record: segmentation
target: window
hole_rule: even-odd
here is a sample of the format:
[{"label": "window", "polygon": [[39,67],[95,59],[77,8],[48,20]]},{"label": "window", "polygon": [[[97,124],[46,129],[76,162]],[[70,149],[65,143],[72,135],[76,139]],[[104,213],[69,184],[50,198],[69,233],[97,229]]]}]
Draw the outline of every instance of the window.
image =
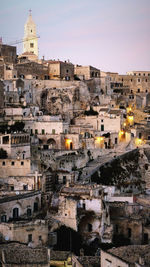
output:
[{"label": "window", "polygon": [[115,138],[115,144],[119,143],[118,142],[118,138]]},{"label": "window", "polygon": [[38,210],[38,203],[36,202],[34,202],[34,212],[37,212]]},{"label": "window", "polygon": [[92,230],[92,224],[89,223],[88,226],[88,232],[91,232]]},{"label": "window", "polygon": [[139,72],[139,77],[141,75]]},{"label": "window", "polygon": [[52,129],[52,134],[55,134],[55,129]]},{"label": "window", "polygon": [[101,131],[104,131],[104,125],[101,125]]},{"label": "window", "polygon": [[30,217],[32,214],[31,208],[27,208],[27,217]]},{"label": "window", "polygon": [[143,76],[145,76],[145,73],[143,73]]},{"label": "window", "polygon": [[41,241],[42,240],[42,236],[40,235],[39,237],[39,241]]},{"label": "window", "polygon": [[140,88],[138,88],[138,93],[140,93]]},{"label": "window", "polygon": [[131,236],[131,228],[128,228],[128,238],[132,237]]},{"label": "window", "polygon": [[132,83],[132,78],[131,81]]},{"label": "window", "polygon": [[13,219],[17,219],[19,216],[19,209],[18,208],[14,208],[13,211]]},{"label": "window", "polygon": [[28,185],[23,185],[23,190],[26,191],[28,190]]},{"label": "window", "polygon": [[28,237],[28,243],[31,242],[32,242],[32,234],[29,234]]},{"label": "window", "polygon": [[66,72],[67,73],[70,71],[67,69]]},{"label": "window", "polygon": [[66,184],[66,176],[63,176],[63,184]]},{"label": "window", "polygon": [[34,43],[30,43],[30,48],[33,48],[34,47]]},{"label": "window", "polygon": [[138,79],[138,82],[140,82],[140,79]]},{"label": "window", "polygon": [[6,215],[2,215],[1,218],[1,222],[6,222],[7,220],[7,216]]},{"label": "window", "polygon": [[43,128],[42,130],[42,134],[45,134],[45,130]]},{"label": "window", "polygon": [[136,76],[136,73],[134,73],[134,76]]},{"label": "window", "polygon": [[101,119],[101,122],[103,122],[103,119]]},{"label": "window", "polygon": [[35,129],[35,134],[38,134],[38,129]]},{"label": "window", "polygon": [[22,162],[21,160],[21,166],[25,165],[24,164],[23,160]]},{"label": "window", "polygon": [[14,191],[14,186],[12,186],[10,187],[11,191]]},{"label": "window", "polygon": [[142,135],[142,133],[139,133],[139,139],[141,139]]},{"label": "window", "polygon": [[149,240],[148,235],[148,233],[144,233],[144,241],[143,239],[144,243],[144,244],[148,244],[148,238]]},{"label": "window", "polygon": [[147,82],[147,79],[145,79],[145,82]]},{"label": "window", "polygon": [[12,160],[11,165],[14,166],[15,164],[14,160],[13,162]]},{"label": "window", "polygon": [[4,162],[3,160],[2,165],[5,166],[5,161]]}]

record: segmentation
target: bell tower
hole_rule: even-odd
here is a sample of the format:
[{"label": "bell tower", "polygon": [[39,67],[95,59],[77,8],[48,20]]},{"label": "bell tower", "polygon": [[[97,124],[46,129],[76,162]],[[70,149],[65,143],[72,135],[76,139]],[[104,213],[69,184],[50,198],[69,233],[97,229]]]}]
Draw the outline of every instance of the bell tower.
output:
[{"label": "bell tower", "polygon": [[32,18],[31,9],[29,11],[29,15],[27,21],[24,26],[24,36],[23,40],[24,38],[23,47],[23,53],[27,53],[25,52],[31,53],[37,56],[38,58],[38,38],[36,32],[36,25],[33,20]]}]

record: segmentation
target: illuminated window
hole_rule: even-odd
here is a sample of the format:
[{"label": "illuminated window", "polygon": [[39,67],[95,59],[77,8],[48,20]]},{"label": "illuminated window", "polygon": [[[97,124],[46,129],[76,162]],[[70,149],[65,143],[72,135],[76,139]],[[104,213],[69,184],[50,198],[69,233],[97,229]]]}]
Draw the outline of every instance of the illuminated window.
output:
[{"label": "illuminated window", "polygon": [[34,43],[30,43],[30,48],[33,48],[34,47]]}]

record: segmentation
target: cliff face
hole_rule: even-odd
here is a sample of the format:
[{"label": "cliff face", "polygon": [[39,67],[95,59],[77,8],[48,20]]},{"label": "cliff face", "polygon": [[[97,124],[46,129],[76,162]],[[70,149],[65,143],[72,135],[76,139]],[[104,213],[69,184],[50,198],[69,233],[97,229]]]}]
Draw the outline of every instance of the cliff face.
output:
[{"label": "cliff face", "polygon": [[143,151],[139,151],[138,149],[131,151],[115,158],[101,166],[98,171],[93,174],[91,178],[92,182],[95,182],[99,184],[108,185],[115,185],[120,191],[125,192],[131,193],[134,192],[142,192],[142,191],[145,187],[145,171],[143,161]]}]

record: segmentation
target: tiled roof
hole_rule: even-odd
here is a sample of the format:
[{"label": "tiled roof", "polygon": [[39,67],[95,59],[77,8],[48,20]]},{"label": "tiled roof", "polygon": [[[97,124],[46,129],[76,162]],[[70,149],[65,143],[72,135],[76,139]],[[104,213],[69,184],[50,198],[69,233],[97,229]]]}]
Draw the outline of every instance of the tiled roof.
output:
[{"label": "tiled roof", "polygon": [[40,248],[34,249],[27,247],[26,248],[16,247],[15,248],[11,247],[12,248],[3,249],[4,256],[5,262],[5,263],[10,264],[47,264],[48,262],[48,253],[46,248]]},{"label": "tiled roof", "polygon": [[[132,263],[139,262],[139,257],[140,257],[144,258],[145,262],[145,264],[149,264],[150,262],[150,245],[129,245],[131,246],[126,246],[115,248],[113,248],[107,251],[108,252],[115,256],[116,256],[121,259],[128,263]],[[150,266],[150,265],[146,265],[146,266]]]}]

